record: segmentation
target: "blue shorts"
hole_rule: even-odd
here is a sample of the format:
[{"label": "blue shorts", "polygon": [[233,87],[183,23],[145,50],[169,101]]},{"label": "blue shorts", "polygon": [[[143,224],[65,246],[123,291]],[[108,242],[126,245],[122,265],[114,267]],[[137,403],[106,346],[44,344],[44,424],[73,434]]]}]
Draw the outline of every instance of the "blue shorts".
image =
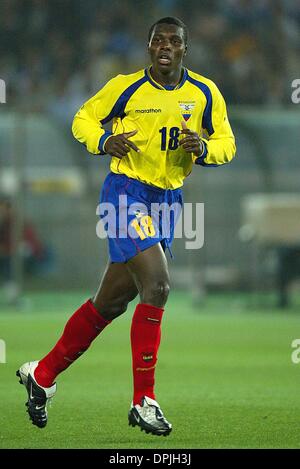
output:
[{"label": "blue shorts", "polygon": [[122,174],[111,173],[105,179],[100,196],[99,214],[107,234],[109,246],[109,254],[111,262],[118,263],[124,263],[142,251],[160,242],[164,250],[168,249],[172,257],[170,249],[174,236],[175,225],[181,212],[182,204],[182,189],[167,190],[152,186],[146,184]]}]

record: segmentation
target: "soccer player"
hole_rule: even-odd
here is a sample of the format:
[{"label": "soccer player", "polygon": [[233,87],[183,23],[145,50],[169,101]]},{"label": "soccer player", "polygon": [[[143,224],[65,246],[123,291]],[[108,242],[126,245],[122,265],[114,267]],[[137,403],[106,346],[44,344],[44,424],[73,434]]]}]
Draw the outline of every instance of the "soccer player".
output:
[{"label": "soccer player", "polygon": [[[189,70],[183,66],[183,59],[187,52],[187,28],[181,20],[173,17],[159,19],[150,29],[148,47],[151,63],[150,67],[129,75],[119,75],[113,78],[93,97],[85,103],[75,116],[72,129],[75,138],[86,146],[91,154],[111,156],[110,172],[103,183],[99,207],[109,203],[115,208],[115,221],[101,215],[106,224],[109,249],[109,261],[98,290],[94,297],[88,300],[70,317],[59,340],[52,350],[42,360],[26,363],[16,372],[28,393],[28,412],[33,424],[43,428],[47,422],[47,403],[56,391],[55,378],[80,356],[97,336],[114,320],[126,311],[129,302],[139,295],[139,302],[132,317],[131,334],[133,384],[133,400],[128,414],[129,424],[156,435],[168,435],[173,427],[163,415],[154,393],[155,371],[161,335],[161,323],[169,292],[169,277],[165,250],[170,248],[179,211],[175,209],[168,218],[151,211],[152,206],[181,207],[182,202],[181,187],[195,164],[198,170],[204,167],[217,166],[230,162],[235,155],[235,141],[228,119],[224,100],[218,88],[211,80]],[[103,128],[109,121],[113,121],[112,132]],[[119,221],[126,214],[128,223],[119,227]]]}]

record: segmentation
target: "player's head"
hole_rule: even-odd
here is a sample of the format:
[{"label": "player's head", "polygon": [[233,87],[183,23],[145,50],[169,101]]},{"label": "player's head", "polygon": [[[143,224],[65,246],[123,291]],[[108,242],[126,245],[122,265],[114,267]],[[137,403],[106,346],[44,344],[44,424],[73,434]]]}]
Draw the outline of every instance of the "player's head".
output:
[{"label": "player's head", "polygon": [[162,71],[168,71],[179,66],[181,66],[183,58],[187,50],[187,27],[181,20],[175,17],[165,17],[157,21],[150,27],[148,39],[148,49],[153,65],[155,65]]}]

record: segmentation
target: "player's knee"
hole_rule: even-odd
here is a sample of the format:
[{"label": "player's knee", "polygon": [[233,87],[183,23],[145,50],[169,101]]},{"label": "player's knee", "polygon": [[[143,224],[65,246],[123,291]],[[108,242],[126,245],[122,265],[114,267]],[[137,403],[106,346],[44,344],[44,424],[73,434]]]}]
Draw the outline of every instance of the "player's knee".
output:
[{"label": "player's knee", "polygon": [[156,306],[160,307],[164,305],[167,301],[170,289],[169,283],[166,281],[154,281],[148,285],[143,289],[142,302]]},{"label": "player's knee", "polygon": [[136,297],[138,292],[136,288],[129,290],[124,294],[109,300],[106,298],[98,297],[94,299],[94,304],[100,315],[105,319],[110,321],[116,318],[126,312],[129,302],[133,300]]},{"label": "player's knee", "polygon": [[100,313],[106,320],[110,321],[125,313],[127,309],[128,303],[126,302],[119,302],[121,303],[116,303],[109,305],[109,304],[102,308],[101,312]]},{"label": "player's knee", "polygon": [[114,301],[106,304],[104,306],[101,310],[101,315],[107,320],[112,320],[125,313],[127,309],[128,305],[128,303],[134,299],[137,295],[137,290],[131,291],[126,292],[126,295],[123,295],[118,298],[114,299]]}]

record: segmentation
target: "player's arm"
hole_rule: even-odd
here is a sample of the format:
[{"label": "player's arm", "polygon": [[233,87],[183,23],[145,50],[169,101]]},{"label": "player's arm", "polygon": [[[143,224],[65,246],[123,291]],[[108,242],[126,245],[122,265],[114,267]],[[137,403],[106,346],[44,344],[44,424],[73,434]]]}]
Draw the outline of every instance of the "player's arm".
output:
[{"label": "player's arm", "polygon": [[115,105],[123,91],[124,86],[120,81],[119,77],[116,77],[111,80],[93,97],[86,102],[75,115],[72,126],[72,133],[77,140],[85,145],[88,151],[93,154],[102,154],[109,153],[114,156],[123,157],[132,147],[136,152],[138,148],[128,139],[137,132],[135,131],[113,136],[112,132],[104,129],[103,125],[117,115],[117,110]]},{"label": "player's arm", "polygon": [[210,128],[206,129],[209,135],[208,139],[202,138],[205,145],[204,153],[199,158],[195,158],[195,163],[205,166],[209,165],[218,166],[229,162],[234,158],[236,151],[235,139],[228,119],[225,101],[221,93],[215,84],[212,84],[211,90],[212,96],[211,123]]},{"label": "player's arm", "polygon": [[[192,153],[194,162],[203,166],[218,166],[230,162],[235,155],[236,149],[235,140],[227,115],[226,105],[223,97],[217,87],[214,84],[211,89],[212,93],[212,101],[208,128],[205,129],[210,136],[207,138],[200,137],[198,133],[194,132],[186,128],[184,121],[182,124],[182,133],[184,136],[180,143],[186,151]],[[203,123],[205,127],[208,122],[204,119]]]}]

